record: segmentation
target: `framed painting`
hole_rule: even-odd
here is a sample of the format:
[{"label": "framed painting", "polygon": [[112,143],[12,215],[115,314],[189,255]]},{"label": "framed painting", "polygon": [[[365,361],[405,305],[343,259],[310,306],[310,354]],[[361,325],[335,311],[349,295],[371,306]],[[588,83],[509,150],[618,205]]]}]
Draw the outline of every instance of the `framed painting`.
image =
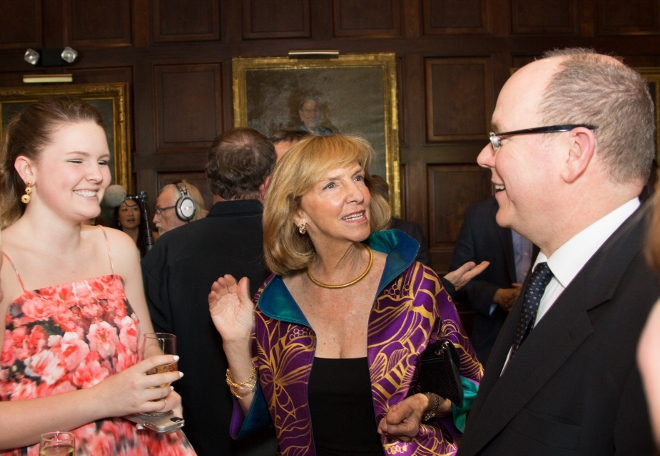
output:
[{"label": "framed painting", "polygon": [[82,99],[97,108],[102,116],[108,140],[111,157],[109,165],[112,177],[112,183],[122,185],[130,194],[131,180],[131,164],[129,122],[129,108],[128,91],[125,83],[112,83],[110,84],[47,85],[6,88],[0,88],[0,114],[2,121],[0,125],[0,134],[11,118],[30,104],[45,96],[71,95]]},{"label": "framed painting", "polygon": [[656,146],[656,160],[660,160],[660,67],[643,67],[641,68],[635,68],[647,82],[654,105],[655,109],[654,113],[656,129],[656,136],[655,140]]},{"label": "framed painting", "polygon": [[323,135],[341,133],[361,135],[370,142],[376,153],[375,159],[370,172],[385,177],[390,187],[390,202],[394,216],[401,216],[401,207],[399,165],[399,141],[397,103],[396,62],[395,54],[380,54],[341,55],[335,58],[317,59],[309,58],[297,59],[285,57],[255,58],[236,58],[232,59],[234,126],[253,128],[268,136],[282,129],[300,129]]}]

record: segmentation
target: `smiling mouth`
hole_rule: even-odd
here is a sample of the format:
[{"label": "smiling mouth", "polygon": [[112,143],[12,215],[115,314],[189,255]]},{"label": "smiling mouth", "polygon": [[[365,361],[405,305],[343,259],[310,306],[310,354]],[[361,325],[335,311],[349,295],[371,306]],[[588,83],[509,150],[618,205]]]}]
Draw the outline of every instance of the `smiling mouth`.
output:
[{"label": "smiling mouth", "polygon": [[98,192],[97,191],[83,190],[81,191],[74,191],[74,193],[80,196],[85,197],[92,197],[96,196]]},{"label": "smiling mouth", "polygon": [[500,192],[505,190],[505,186],[503,185],[495,185],[494,187],[495,189],[495,193]]},{"label": "smiling mouth", "polygon": [[342,220],[349,221],[360,220],[358,219],[364,218],[364,212],[360,212],[362,213],[350,215],[342,218]]}]

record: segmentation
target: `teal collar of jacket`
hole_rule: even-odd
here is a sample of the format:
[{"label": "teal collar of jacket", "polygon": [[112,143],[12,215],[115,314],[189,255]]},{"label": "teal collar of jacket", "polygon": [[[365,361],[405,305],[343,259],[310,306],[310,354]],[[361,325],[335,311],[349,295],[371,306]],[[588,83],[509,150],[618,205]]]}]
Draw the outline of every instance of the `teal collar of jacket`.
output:
[{"label": "teal collar of jacket", "polygon": [[[387,230],[372,233],[364,243],[374,250],[387,254],[386,262],[376,295],[380,294],[384,288],[408,268],[415,260],[420,245],[413,238],[398,230]],[[265,315],[276,320],[300,324],[310,327],[305,317],[286,287],[281,277],[277,275],[268,280],[259,298],[258,305],[259,310]]]}]

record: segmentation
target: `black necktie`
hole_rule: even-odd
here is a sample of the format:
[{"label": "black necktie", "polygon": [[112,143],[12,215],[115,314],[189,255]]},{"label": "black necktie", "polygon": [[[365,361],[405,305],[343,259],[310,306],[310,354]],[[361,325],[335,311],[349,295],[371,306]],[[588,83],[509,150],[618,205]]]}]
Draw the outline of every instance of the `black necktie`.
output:
[{"label": "black necktie", "polygon": [[546,262],[542,262],[537,264],[532,273],[527,287],[524,294],[523,307],[519,320],[514,340],[511,349],[511,356],[512,358],[533,327],[540,301],[544,293],[546,287],[553,275]]}]

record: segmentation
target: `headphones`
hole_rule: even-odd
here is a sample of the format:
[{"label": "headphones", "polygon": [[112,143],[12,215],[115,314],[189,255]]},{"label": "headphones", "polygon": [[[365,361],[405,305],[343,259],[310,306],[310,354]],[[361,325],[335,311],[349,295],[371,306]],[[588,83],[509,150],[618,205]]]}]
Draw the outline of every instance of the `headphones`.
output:
[{"label": "headphones", "polygon": [[174,183],[181,194],[181,197],[176,201],[175,205],[175,209],[177,217],[181,220],[185,222],[190,222],[194,216],[196,211],[196,206],[193,200],[190,196],[187,187],[183,181],[179,181]]}]

